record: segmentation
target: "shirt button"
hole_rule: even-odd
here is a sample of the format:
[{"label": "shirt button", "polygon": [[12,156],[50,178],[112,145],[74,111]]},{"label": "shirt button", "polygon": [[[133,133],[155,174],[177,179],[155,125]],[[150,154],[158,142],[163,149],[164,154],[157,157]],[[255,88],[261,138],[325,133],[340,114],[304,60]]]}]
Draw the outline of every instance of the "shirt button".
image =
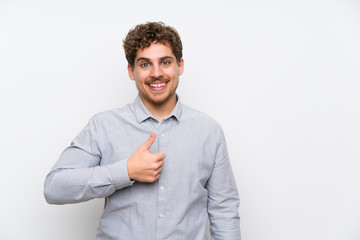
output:
[{"label": "shirt button", "polygon": [[160,218],[164,218],[164,214],[162,213],[160,213],[159,216]]},{"label": "shirt button", "polygon": [[161,185],[160,190],[164,190],[165,188],[166,187],[162,186]]}]

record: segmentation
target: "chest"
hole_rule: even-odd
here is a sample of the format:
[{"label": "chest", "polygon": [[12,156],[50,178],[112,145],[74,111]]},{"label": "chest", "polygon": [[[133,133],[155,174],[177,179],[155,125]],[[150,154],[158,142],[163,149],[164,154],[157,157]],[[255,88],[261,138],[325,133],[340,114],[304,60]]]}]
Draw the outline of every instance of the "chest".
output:
[{"label": "chest", "polygon": [[111,126],[103,139],[105,147],[103,151],[102,165],[113,163],[130,157],[146,140],[150,135],[152,131],[156,131],[156,137],[155,141],[149,150],[152,153],[162,152],[166,155],[163,171],[161,177],[174,181],[179,180],[183,181],[184,177],[190,180],[194,180],[204,186],[211,173],[215,160],[217,147],[211,129],[205,129],[198,126],[195,127],[189,124],[180,123],[173,119],[160,123],[150,120],[140,124],[131,122],[120,124],[116,126]]}]

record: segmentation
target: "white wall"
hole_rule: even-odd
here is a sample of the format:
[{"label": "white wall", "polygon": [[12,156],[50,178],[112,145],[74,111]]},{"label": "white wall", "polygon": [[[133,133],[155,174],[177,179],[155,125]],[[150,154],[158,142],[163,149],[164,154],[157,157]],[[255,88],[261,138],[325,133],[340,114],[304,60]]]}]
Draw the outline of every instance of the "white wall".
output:
[{"label": "white wall", "polygon": [[44,178],[62,151],[83,127],[94,113],[127,104],[135,99],[136,91],[133,82],[128,79],[122,41],[129,29],[139,23],[160,20],[175,27],[182,36],[184,47],[185,72],[178,87],[182,102],[208,113],[222,125],[227,138],[229,151],[241,198],[240,214],[243,240],[360,240],[360,31],[360,1],[339,0],[211,1],[155,1],[33,0],[0,0],[0,103],[1,118],[0,131],[1,160],[0,177],[1,200],[0,240],[36,239],[57,240],[71,239],[82,240],[93,239],[103,202],[99,200],[74,205],[52,206],[45,202],[42,191]]}]

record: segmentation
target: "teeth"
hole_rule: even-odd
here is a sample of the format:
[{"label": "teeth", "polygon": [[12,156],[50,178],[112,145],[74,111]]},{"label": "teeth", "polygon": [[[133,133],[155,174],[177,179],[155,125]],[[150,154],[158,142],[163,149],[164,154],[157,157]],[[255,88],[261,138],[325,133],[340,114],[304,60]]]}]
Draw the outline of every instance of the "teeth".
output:
[{"label": "teeth", "polygon": [[166,83],[162,83],[160,84],[150,84],[151,88],[152,87],[158,88],[166,85]]}]

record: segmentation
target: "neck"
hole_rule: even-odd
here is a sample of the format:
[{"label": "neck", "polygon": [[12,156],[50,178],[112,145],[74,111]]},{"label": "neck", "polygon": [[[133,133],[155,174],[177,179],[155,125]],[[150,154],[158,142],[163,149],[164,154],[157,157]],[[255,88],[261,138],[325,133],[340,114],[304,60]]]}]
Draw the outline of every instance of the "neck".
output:
[{"label": "neck", "polygon": [[174,94],[175,95],[163,103],[159,104],[155,104],[147,101],[142,98],[141,98],[144,104],[154,117],[156,117],[160,122],[166,117],[170,114],[176,105],[177,101],[177,96]]}]

